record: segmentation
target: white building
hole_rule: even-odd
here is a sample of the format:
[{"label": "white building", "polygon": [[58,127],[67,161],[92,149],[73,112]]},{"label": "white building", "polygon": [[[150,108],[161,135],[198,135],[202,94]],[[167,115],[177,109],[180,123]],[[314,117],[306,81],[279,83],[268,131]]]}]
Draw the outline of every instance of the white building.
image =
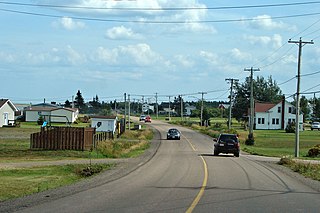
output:
[{"label": "white building", "polygon": [[14,122],[15,117],[15,113],[17,110],[17,109],[12,102],[8,99],[0,99],[0,127],[6,126],[9,125],[13,125],[15,121]]},{"label": "white building", "polygon": [[[281,101],[281,102],[277,104],[265,103],[255,103],[255,116],[254,121],[255,125],[255,129],[285,129],[288,124],[296,121],[295,107],[293,105],[286,101]],[[303,130],[303,114],[300,114],[299,119],[300,124],[301,122],[300,129],[301,130]]]},{"label": "white building", "polygon": [[28,122],[35,122],[39,119],[40,115],[46,121],[50,123],[71,123],[75,122],[79,114],[79,110],[75,108],[67,108],[61,107],[55,106],[57,107],[49,106],[32,106],[30,107],[29,107],[24,110],[25,116],[25,121]]},{"label": "white building", "polygon": [[111,132],[115,133],[115,132],[117,128],[117,117],[115,116],[92,116],[91,119],[91,127],[96,129],[97,132]]}]

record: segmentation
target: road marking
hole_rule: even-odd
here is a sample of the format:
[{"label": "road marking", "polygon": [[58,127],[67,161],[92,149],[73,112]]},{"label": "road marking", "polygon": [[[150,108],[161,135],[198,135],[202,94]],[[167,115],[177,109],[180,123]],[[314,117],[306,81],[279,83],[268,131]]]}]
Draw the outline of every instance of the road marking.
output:
[{"label": "road marking", "polygon": [[[200,190],[198,194],[194,200],[193,201],[191,205],[187,210],[186,213],[190,213],[193,212],[194,208],[196,207],[203,195],[207,184],[208,176],[208,170],[206,162],[202,155],[201,157],[204,167],[204,177],[202,185]],[[197,151],[196,149],[190,141],[184,136],[183,136],[188,142],[189,143],[193,150],[193,151]]]}]

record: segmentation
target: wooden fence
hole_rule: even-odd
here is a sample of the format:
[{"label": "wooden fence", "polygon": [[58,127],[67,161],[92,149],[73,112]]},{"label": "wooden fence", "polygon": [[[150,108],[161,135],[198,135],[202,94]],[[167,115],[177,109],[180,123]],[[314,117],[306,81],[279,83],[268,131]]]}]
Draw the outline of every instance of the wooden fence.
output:
[{"label": "wooden fence", "polygon": [[46,128],[42,127],[40,132],[31,134],[30,139],[30,149],[53,150],[89,150],[94,148],[94,142],[95,128],[86,128],[64,127],[54,127]]}]

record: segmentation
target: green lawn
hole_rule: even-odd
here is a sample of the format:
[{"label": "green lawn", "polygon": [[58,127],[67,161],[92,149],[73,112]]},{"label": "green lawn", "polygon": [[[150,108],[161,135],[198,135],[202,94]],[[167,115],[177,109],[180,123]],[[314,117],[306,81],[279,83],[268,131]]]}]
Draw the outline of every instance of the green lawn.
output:
[{"label": "green lawn", "polygon": [[[294,156],[295,150],[295,133],[287,133],[283,130],[254,130],[255,142],[255,146],[248,146],[242,145],[242,150],[254,154],[268,156],[274,156],[278,157],[289,156]],[[306,155],[309,149],[315,145],[320,144],[320,131],[314,131],[307,130],[300,132],[299,149],[299,156],[302,158],[307,158]],[[242,131],[241,134],[242,138],[246,138],[247,132]]]}]

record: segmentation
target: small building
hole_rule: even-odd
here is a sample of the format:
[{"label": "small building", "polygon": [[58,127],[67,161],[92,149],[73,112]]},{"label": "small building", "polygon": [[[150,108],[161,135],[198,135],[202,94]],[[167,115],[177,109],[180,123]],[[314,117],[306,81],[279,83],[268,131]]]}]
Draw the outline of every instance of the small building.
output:
[{"label": "small building", "polygon": [[0,127],[14,125],[15,123],[15,113],[17,110],[17,109],[12,102],[8,99],[0,99]]},{"label": "small building", "polygon": [[113,134],[116,132],[117,126],[117,116],[92,116],[91,119],[91,127],[96,129],[97,132],[112,132]]},{"label": "small building", "polygon": [[75,108],[70,108],[55,106],[30,106],[24,110],[25,116],[25,121],[28,122],[36,122],[39,118],[40,116],[46,121],[50,123],[71,123],[75,122],[79,114],[79,110]]},{"label": "small building", "polygon": [[[295,106],[286,101],[282,101],[277,104],[267,103],[255,103],[255,117],[254,119],[255,129],[265,130],[270,129],[285,129],[288,124],[293,123],[296,121]],[[303,114],[300,114],[299,119],[300,123],[304,122],[303,121]],[[300,130],[303,130],[303,124],[300,125]]]}]

